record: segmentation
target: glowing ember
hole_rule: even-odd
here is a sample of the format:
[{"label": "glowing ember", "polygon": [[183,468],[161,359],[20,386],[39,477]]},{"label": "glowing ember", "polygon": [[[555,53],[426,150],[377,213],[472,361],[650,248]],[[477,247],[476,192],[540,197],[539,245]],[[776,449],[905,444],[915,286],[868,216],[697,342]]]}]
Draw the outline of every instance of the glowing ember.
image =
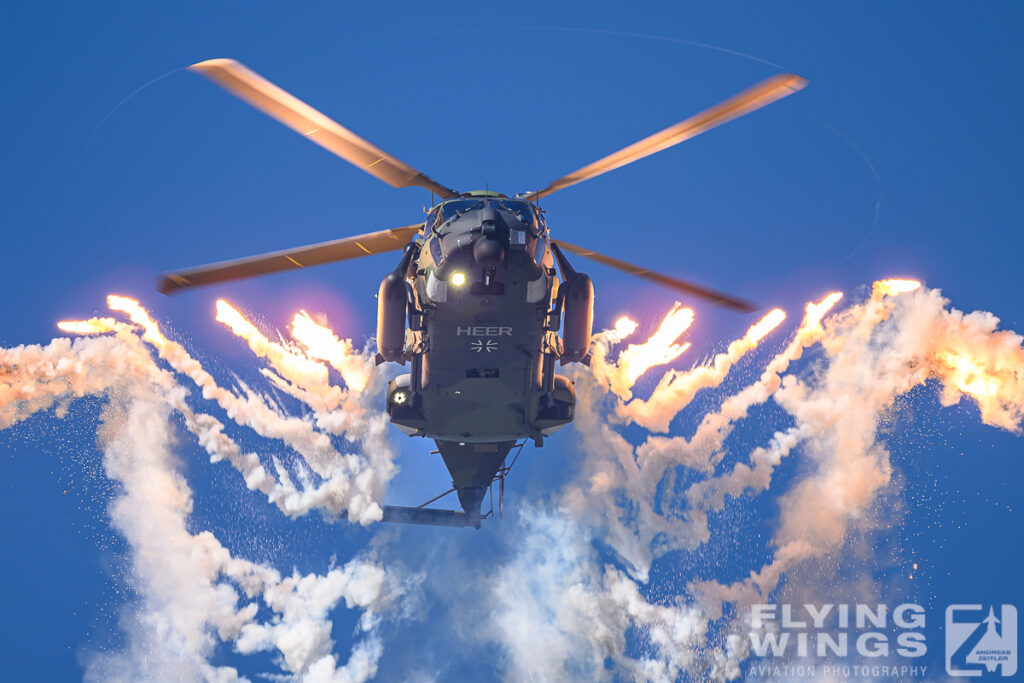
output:
[{"label": "glowing ember", "polygon": [[644,344],[632,344],[619,354],[618,366],[630,388],[646,371],[652,367],[669,363],[677,358],[690,347],[689,343],[677,344],[677,340],[692,324],[694,317],[692,309],[682,307],[680,303],[676,302],[653,335]]},{"label": "glowing ember", "polygon": [[365,363],[355,354],[350,340],[340,340],[331,329],[317,324],[304,310],[294,316],[292,324],[292,337],[302,344],[310,357],[326,361],[340,373],[348,386],[357,391],[363,391],[368,381],[370,372]]},{"label": "glowing ember", "polygon": [[874,282],[873,288],[873,296],[880,296],[898,295],[915,291],[921,287],[921,283],[915,280],[893,279],[887,279]]},{"label": "glowing ember", "polygon": [[82,321],[62,321],[57,323],[57,327],[61,330],[67,333],[88,335],[93,334],[100,334],[115,331],[120,324],[112,318],[99,318],[95,317]]}]

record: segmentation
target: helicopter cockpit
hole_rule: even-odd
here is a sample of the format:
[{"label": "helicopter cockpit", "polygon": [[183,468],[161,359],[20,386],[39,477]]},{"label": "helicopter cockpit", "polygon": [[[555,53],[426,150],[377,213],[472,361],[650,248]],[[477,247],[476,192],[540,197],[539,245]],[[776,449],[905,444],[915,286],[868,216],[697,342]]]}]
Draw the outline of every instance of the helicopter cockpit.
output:
[{"label": "helicopter cockpit", "polygon": [[466,212],[484,208],[488,205],[492,208],[511,214],[524,224],[527,230],[534,236],[538,236],[544,232],[544,222],[530,202],[516,199],[500,198],[471,198],[455,199],[441,203],[431,210],[426,220],[425,231],[429,233],[437,229]]}]

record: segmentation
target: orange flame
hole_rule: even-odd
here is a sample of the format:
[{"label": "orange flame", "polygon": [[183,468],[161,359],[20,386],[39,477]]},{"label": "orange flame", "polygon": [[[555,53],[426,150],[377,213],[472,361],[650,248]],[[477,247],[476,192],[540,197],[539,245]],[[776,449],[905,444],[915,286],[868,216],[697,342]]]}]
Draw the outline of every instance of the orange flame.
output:
[{"label": "orange flame", "polygon": [[873,285],[873,296],[882,296],[897,295],[911,292],[921,288],[921,283],[915,280],[895,279],[877,280]]},{"label": "orange flame", "polygon": [[[644,344],[631,344],[618,356],[618,366],[628,386],[631,387],[646,371],[652,367],[669,363],[677,358],[690,347],[690,343],[676,344],[677,339],[693,324],[694,313],[691,309],[682,307],[677,301],[652,336]],[[616,330],[636,329],[636,323],[626,318],[621,318],[616,324]]]},{"label": "orange flame", "polygon": [[310,357],[326,361],[340,373],[348,386],[357,391],[363,391],[369,379],[369,368],[354,354],[350,340],[341,340],[330,328],[317,324],[304,309],[294,316],[292,324],[292,336],[306,348],[306,352]]},{"label": "orange flame", "polygon": [[85,335],[100,334],[116,331],[120,324],[112,318],[107,317],[103,318],[94,317],[87,320],[81,321],[62,321],[57,323],[57,327],[61,330],[68,333]]}]

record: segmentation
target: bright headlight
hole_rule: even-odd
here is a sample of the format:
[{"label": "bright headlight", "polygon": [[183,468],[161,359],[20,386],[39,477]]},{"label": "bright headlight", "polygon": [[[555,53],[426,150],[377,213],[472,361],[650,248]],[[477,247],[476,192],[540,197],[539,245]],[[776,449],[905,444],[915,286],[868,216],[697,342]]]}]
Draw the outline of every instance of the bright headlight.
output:
[{"label": "bright headlight", "polygon": [[463,286],[466,282],[466,274],[460,271],[455,271],[450,277],[450,282],[453,286],[458,287]]},{"label": "bright headlight", "polygon": [[407,399],[407,395],[405,391],[400,390],[395,392],[392,396],[392,400],[394,404],[399,405],[403,405]]}]

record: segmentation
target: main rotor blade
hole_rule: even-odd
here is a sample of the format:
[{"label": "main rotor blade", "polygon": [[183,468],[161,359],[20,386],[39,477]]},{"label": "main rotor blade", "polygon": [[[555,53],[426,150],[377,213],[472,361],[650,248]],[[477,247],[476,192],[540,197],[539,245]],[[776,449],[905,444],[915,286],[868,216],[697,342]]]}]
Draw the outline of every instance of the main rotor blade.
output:
[{"label": "main rotor blade", "polygon": [[422,228],[422,223],[382,231],[234,260],[215,263],[164,275],[158,280],[157,289],[164,294],[173,294],[186,288],[240,279],[356,258],[402,249]]},{"label": "main rotor blade", "polygon": [[552,241],[560,247],[570,252],[633,275],[686,293],[703,299],[713,304],[746,313],[750,313],[759,310],[757,306],[747,301],[682,280],[666,275],[575,245],[559,240]]},{"label": "main rotor blade", "polygon": [[792,74],[783,74],[771,77],[719,104],[603,158],[553,182],[543,189],[523,194],[523,198],[530,200],[537,199],[646,157],[692,138],[713,128],[765,106],[802,89],[807,83],[806,79]]},{"label": "main rotor blade", "polygon": [[317,110],[262,77],[235,60],[227,59],[212,59],[195,64],[187,68],[204,76],[247,103],[331,152],[394,187],[422,186],[445,198],[457,197],[459,193],[442,185],[360,137]]}]

